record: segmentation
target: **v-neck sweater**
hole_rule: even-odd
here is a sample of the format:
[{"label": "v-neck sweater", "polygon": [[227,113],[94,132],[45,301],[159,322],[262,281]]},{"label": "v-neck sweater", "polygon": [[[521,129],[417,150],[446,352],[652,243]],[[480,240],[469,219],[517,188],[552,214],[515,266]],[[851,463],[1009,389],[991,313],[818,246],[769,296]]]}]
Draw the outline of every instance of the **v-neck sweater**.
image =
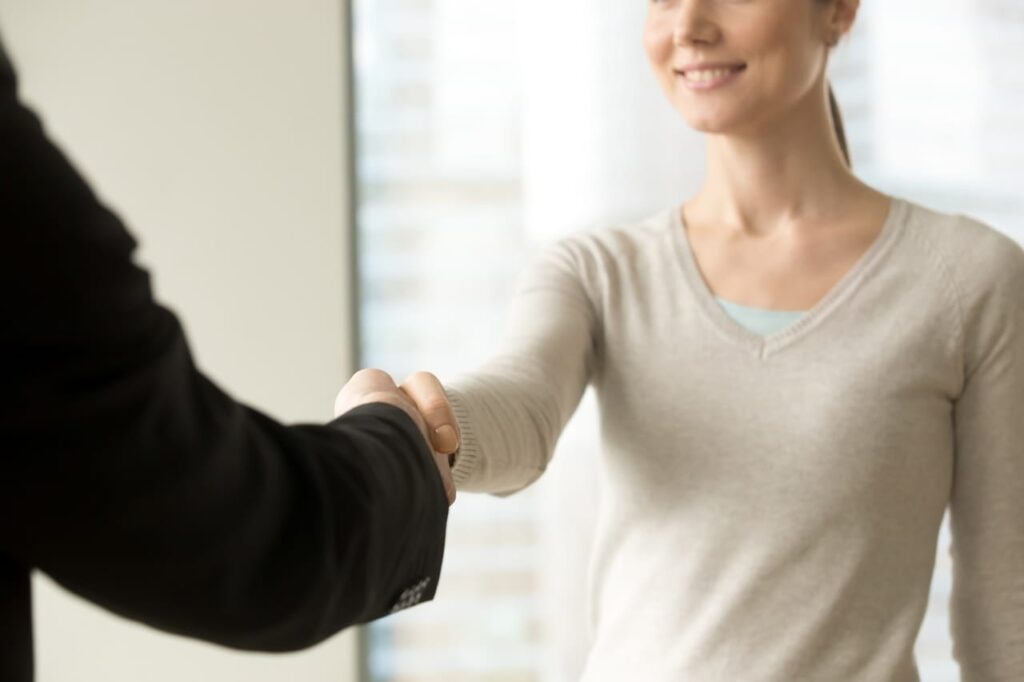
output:
[{"label": "v-neck sweater", "polygon": [[486,364],[445,384],[463,435],[454,475],[458,489],[508,495],[529,485],[544,472],[558,437],[589,384],[597,393],[601,424],[601,505],[588,579],[591,646],[582,681],[918,682],[913,648],[927,605],[941,519],[950,506],[954,579],[950,606],[954,648],[964,682],[1020,682],[1024,677],[1024,251],[1014,240],[973,218],[939,212],[895,196],[883,227],[862,257],[823,298],[791,325],[763,337],[739,324],[717,303],[694,260],[678,206],[633,224],[573,235],[547,247],[524,276],[512,302],[504,345]]}]

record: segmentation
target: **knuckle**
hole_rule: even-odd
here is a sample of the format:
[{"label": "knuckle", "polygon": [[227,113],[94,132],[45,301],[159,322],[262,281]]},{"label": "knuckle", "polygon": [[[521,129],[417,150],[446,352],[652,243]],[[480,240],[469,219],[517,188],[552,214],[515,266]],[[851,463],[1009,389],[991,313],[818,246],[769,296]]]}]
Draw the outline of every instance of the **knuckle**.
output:
[{"label": "knuckle", "polygon": [[433,395],[425,399],[421,403],[421,409],[426,413],[438,416],[446,417],[449,409],[449,404],[446,397]]},{"label": "knuckle", "polygon": [[363,380],[377,382],[389,382],[393,383],[391,376],[385,371],[375,368],[365,368],[357,371],[354,377]]},{"label": "knuckle", "polygon": [[396,406],[408,411],[411,406],[407,400],[401,395],[393,391],[374,391],[363,396],[362,400],[366,402],[385,402]]},{"label": "knuckle", "polygon": [[408,376],[406,383],[408,384],[423,389],[434,387],[439,383],[435,375],[426,371],[417,371]]}]

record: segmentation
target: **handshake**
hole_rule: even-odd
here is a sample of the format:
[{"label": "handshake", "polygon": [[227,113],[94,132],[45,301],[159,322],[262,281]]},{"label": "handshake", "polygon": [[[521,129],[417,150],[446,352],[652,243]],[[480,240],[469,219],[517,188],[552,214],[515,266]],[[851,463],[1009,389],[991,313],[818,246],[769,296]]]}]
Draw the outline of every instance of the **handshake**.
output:
[{"label": "handshake", "polygon": [[339,393],[335,401],[334,410],[336,418],[358,406],[369,403],[387,403],[402,409],[411,417],[430,446],[444,486],[449,505],[454,504],[456,493],[451,472],[461,439],[456,419],[442,384],[434,375],[427,372],[417,372],[409,376],[402,385],[397,386],[389,373],[376,369],[363,369],[352,376]]}]

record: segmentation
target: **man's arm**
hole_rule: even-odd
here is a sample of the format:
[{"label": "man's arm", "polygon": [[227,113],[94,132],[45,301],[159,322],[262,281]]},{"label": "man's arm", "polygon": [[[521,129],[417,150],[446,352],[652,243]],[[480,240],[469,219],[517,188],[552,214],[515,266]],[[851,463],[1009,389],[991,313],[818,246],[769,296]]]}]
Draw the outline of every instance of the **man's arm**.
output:
[{"label": "man's arm", "polygon": [[0,554],[48,573],[66,587],[112,611],[165,630],[240,648],[283,651],[312,645],[348,625],[370,620],[434,595],[441,563],[448,506],[432,453],[409,415],[392,405],[372,404],[357,408],[328,425],[287,427],[233,401],[195,369],[179,321],[153,300],[147,274],[131,262],[135,244],[116,217],[104,207],[43,132],[37,119],[17,99],[14,72],[0,49],[0,375],[4,380],[0,405]]}]

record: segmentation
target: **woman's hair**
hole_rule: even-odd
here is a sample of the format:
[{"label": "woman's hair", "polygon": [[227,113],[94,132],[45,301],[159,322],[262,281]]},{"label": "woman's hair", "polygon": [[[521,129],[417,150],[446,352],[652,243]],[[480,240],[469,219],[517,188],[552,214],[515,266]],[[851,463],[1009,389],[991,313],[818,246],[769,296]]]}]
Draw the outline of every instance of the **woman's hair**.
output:
[{"label": "woman's hair", "polygon": [[843,121],[842,115],[840,110],[831,85],[829,83],[828,88],[828,95],[830,108],[834,129],[838,139],[847,166],[852,167]]},{"label": "woman's hair", "polygon": [[[852,167],[850,155],[845,133],[842,115],[837,101],[830,83],[828,85],[828,94],[830,110],[833,124],[844,158],[848,167]],[[820,4],[828,4],[834,0],[815,0]]]}]

